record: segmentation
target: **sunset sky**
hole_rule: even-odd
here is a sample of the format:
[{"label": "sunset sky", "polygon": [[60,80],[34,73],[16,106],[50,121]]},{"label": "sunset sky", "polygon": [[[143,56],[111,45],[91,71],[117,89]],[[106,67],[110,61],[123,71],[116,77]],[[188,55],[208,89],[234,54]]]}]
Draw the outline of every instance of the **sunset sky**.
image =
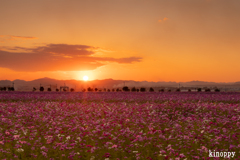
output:
[{"label": "sunset sky", "polygon": [[83,76],[87,75],[89,80],[110,78],[118,80],[153,81],[170,81],[183,82],[197,80],[201,81],[230,82],[240,81],[240,0],[235,0],[0,0],[0,80],[13,80],[17,79],[30,80],[46,77],[57,79],[71,79],[82,80]]}]

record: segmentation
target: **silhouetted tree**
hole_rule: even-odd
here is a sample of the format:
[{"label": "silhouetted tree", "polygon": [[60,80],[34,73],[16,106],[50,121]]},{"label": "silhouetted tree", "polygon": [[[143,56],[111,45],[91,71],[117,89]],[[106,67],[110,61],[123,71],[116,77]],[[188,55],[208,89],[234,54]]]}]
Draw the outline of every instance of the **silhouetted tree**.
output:
[{"label": "silhouetted tree", "polygon": [[191,92],[191,89],[188,89],[188,92]]},{"label": "silhouetted tree", "polygon": [[211,91],[208,87],[207,89],[206,87],[205,92],[210,92]]},{"label": "silhouetted tree", "polygon": [[56,89],[56,92],[59,92],[59,89]]},{"label": "silhouetted tree", "polygon": [[164,92],[164,89],[160,89],[159,92]]},{"label": "silhouetted tree", "polygon": [[104,88],[104,92],[106,92],[106,88]]},{"label": "silhouetted tree", "polygon": [[169,89],[168,92],[171,92],[171,89]]},{"label": "silhouetted tree", "polygon": [[220,92],[220,89],[216,88],[215,91],[216,92]]},{"label": "silhouetted tree", "polygon": [[146,89],[142,87],[141,89],[140,87],[140,92],[145,92],[146,90]]},{"label": "silhouetted tree", "polygon": [[98,90],[98,88],[95,88],[95,92],[99,91]]},{"label": "silhouetted tree", "polygon": [[14,91],[14,87],[8,87],[8,91]]},{"label": "silhouetted tree", "polygon": [[47,91],[51,91],[51,87],[50,89],[49,87]]},{"label": "silhouetted tree", "polygon": [[37,88],[33,87],[33,91],[36,91],[36,89]]},{"label": "silhouetted tree", "polygon": [[116,91],[119,92],[119,88],[117,88]]},{"label": "silhouetted tree", "polygon": [[131,90],[132,92],[136,92],[137,90],[134,86]]},{"label": "silhouetted tree", "polygon": [[200,92],[203,90],[200,88],[198,88],[197,91]]},{"label": "silhouetted tree", "polygon": [[149,90],[149,92],[154,92],[154,89],[151,87]]},{"label": "silhouetted tree", "polygon": [[115,92],[115,89],[112,89],[112,92]]},{"label": "silhouetted tree", "polygon": [[179,87],[177,90],[176,88],[176,92],[180,92],[180,91]]},{"label": "silhouetted tree", "polygon": [[139,89],[137,89],[137,92],[139,92]]},{"label": "silhouetted tree", "polygon": [[93,91],[94,90],[90,87],[86,90],[89,92]]},{"label": "silhouetted tree", "polygon": [[44,87],[40,87],[40,91],[44,91]]},{"label": "silhouetted tree", "polygon": [[75,91],[74,88],[71,88],[70,91],[73,92]]},{"label": "silhouetted tree", "polygon": [[121,89],[124,91],[130,91],[130,89],[126,86],[125,86]]},{"label": "silhouetted tree", "polygon": [[109,92],[110,92],[110,89],[106,90]]}]

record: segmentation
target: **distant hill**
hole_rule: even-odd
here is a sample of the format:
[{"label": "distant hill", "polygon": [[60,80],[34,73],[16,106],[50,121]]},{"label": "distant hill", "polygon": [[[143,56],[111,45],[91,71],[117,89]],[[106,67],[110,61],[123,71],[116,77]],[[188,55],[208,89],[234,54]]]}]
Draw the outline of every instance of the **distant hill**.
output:
[{"label": "distant hill", "polygon": [[41,85],[42,86],[46,89],[51,87],[52,90],[57,90],[55,89],[65,85],[69,87],[69,88],[73,88],[77,91],[82,91],[83,88],[89,88],[87,87],[102,89],[122,88],[124,85],[130,87],[128,88],[134,87],[138,88],[143,87],[148,88],[152,87],[156,90],[160,89],[161,88],[178,88],[179,86],[186,89],[188,87],[192,88],[196,88],[200,87],[202,88],[206,87],[210,88],[214,88],[231,89],[240,90],[240,82],[230,83],[220,83],[212,82],[198,81],[182,82],[176,83],[178,82],[157,82],[139,81],[125,80],[127,81],[121,80],[115,80],[111,79],[99,80],[87,81],[87,82],[79,80],[58,80],[45,77],[45,78],[38,79],[30,81],[19,80],[19,79],[13,81],[5,80],[1,80],[0,83],[0,87],[12,87],[14,82],[14,87],[16,91],[32,91],[34,86],[38,91]]}]

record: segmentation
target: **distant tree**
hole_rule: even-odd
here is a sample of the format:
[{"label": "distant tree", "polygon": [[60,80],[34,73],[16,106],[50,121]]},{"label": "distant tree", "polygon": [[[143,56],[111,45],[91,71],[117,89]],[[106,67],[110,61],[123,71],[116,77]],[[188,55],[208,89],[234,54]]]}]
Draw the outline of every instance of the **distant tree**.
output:
[{"label": "distant tree", "polygon": [[95,90],[96,93],[98,90],[98,88],[93,89]]},{"label": "distant tree", "polygon": [[67,90],[68,89],[64,88],[63,91],[66,92]]},{"label": "distant tree", "polygon": [[73,92],[75,91],[74,88],[71,88],[70,91]]},{"label": "distant tree", "polygon": [[56,92],[59,92],[59,89],[56,89]]},{"label": "distant tree", "polygon": [[188,92],[191,92],[191,89],[188,89]]},{"label": "distant tree", "polygon": [[112,89],[112,92],[115,92],[115,89]]},{"label": "distant tree", "polygon": [[208,87],[207,89],[206,87],[205,92],[210,92],[211,91]]},{"label": "distant tree", "polygon": [[3,91],[6,91],[8,89],[5,87],[3,87]]},{"label": "distant tree", "polygon": [[97,91],[102,92],[102,90],[100,89]]},{"label": "distant tree", "polygon": [[131,90],[132,92],[136,92],[137,90],[134,86]]},{"label": "distant tree", "polygon": [[40,91],[44,91],[44,87],[40,87]]},{"label": "distant tree", "polygon": [[0,91],[2,91],[2,87],[0,87]]},{"label": "distant tree", "polygon": [[149,90],[149,92],[154,92],[154,89],[151,87]]},{"label": "distant tree", "polygon": [[119,92],[119,88],[117,88],[116,91]]},{"label": "distant tree", "polygon": [[137,92],[139,92],[139,89],[137,89]]},{"label": "distant tree", "polygon": [[130,91],[130,89],[126,86],[125,86],[121,89],[124,91]]},{"label": "distant tree", "polygon": [[180,91],[179,87],[177,90],[176,88],[176,92],[180,92]]},{"label": "distant tree", "polygon": [[51,87],[50,89],[49,87],[47,91],[51,91]]},{"label": "distant tree", "polygon": [[33,87],[33,91],[36,91],[36,89],[37,88]]},{"label": "distant tree", "polygon": [[160,89],[159,92],[164,92],[164,89]]},{"label": "distant tree", "polygon": [[171,89],[169,89],[168,92],[171,92]]},{"label": "distant tree", "polygon": [[200,92],[203,90],[200,88],[198,88],[197,91]]},{"label": "distant tree", "polygon": [[220,89],[216,88],[215,91],[216,92],[220,92]]},{"label": "distant tree", "polygon": [[110,92],[110,89],[106,90],[109,92]]},{"label": "distant tree", "polygon": [[94,90],[90,87],[88,87],[87,90],[89,92],[93,91]]},{"label": "distant tree", "polygon": [[105,91],[103,92],[106,92],[106,88],[102,89]]},{"label": "distant tree", "polygon": [[140,88],[140,92],[145,92],[146,90],[146,88],[142,88],[144,87]]},{"label": "distant tree", "polygon": [[8,91],[14,91],[14,87],[8,87]]},{"label": "distant tree", "polygon": [[83,89],[82,92],[86,92],[86,89]]}]

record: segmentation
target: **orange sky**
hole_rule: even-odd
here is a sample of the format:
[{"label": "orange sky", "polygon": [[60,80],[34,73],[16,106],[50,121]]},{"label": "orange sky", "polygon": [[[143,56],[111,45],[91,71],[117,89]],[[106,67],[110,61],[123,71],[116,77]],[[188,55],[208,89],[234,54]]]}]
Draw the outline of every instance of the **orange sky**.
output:
[{"label": "orange sky", "polygon": [[8,79],[12,80],[16,79],[31,80],[46,77],[57,79],[74,79],[81,80],[84,75],[88,76],[89,80],[110,78],[122,80],[151,81],[170,81],[183,82],[195,80],[203,81],[230,82],[240,81],[240,48],[240,0],[234,0],[149,0],[37,0],[0,0],[0,80]]}]

